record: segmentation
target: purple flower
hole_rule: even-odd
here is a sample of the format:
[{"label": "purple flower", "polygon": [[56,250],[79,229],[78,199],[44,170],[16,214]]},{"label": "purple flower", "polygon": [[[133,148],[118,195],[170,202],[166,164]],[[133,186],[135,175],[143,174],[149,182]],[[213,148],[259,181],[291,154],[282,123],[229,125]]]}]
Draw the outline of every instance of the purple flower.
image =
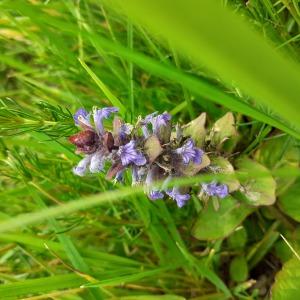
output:
[{"label": "purple flower", "polygon": [[136,150],[136,148],[135,141],[133,140],[123,146],[120,146],[118,151],[117,154],[119,155],[123,166],[126,166],[132,163],[138,166],[141,166],[147,163],[145,156],[140,152]]},{"label": "purple flower", "polygon": [[112,113],[116,113],[120,110],[118,108],[114,107],[105,107],[107,108],[98,109],[94,109],[93,115],[94,119],[94,121],[97,133],[101,135],[103,135],[104,134],[103,119],[107,119]]},{"label": "purple flower", "polygon": [[140,184],[144,179],[146,174],[146,170],[148,170],[144,167],[138,167],[138,166],[133,164],[132,167],[132,185]]},{"label": "purple flower", "polygon": [[99,172],[103,170],[105,157],[103,155],[101,151],[98,151],[92,154],[88,155],[87,155],[79,162],[77,166],[73,168],[73,173],[76,175],[80,176],[84,176],[88,169],[88,167],[91,173],[95,173]]},{"label": "purple flower", "polygon": [[133,128],[133,125],[126,123],[120,126],[119,132],[119,136],[121,140],[127,139],[125,138],[129,135],[130,135],[131,132]]},{"label": "purple flower", "polygon": [[179,188],[177,187],[173,187],[173,189],[171,190],[166,191],[166,192],[169,196],[170,197],[177,202],[177,206],[180,208],[183,207],[190,198],[190,195],[188,194],[181,194]]},{"label": "purple flower", "polygon": [[224,198],[229,194],[229,190],[227,185],[225,184],[219,184],[221,185],[217,186],[216,191],[216,195],[220,198]]},{"label": "purple flower", "polygon": [[100,151],[98,151],[91,155],[90,167],[89,168],[91,173],[96,173],[102,171],[104,167],[104,160],[103,153]]},{"label": "purple flower", "polygon": [[164,171],[161,168],[154,164],[155,165],[152,165],[148,171],[145,181],[145,184],[147,188],[148,197],[152,200],[162,199],[164,197],[164,193],[153,185],[155,182],[156,181],[161,179],[164,177],[162,172]]},{"label": "purple flower", "polygon": [[162,199],[164,196],[163,192],[160,192],[162,191],[152,189],[148,194],[148,195],[151,200],[155,200]]},{"label": "purple flower", "polygon": [[176,153],[180,155],[182,159],[184,164],[186,165],[191,161],[197,164],[200,164],[202,161],[202,157],[204,153],[201,149],[195,147],[194,141],[192,139],[188,139],[185,144],[181,147],[175,150],[175,154]]},{"label": "purple flower", "polygon": [[141,127],[144,138],[147,139],[150,135],[149,131],[146,125],[144,125]]},{"label": "purple flower", "polygon": [[149,129],[148,129],[147,125],[150,123],[157,113],[158,112],[153,112],[155,113],[152,113],[148,115],[144,118],[145,119],[141,121],[142,126],[141,128],[145,139],[149,137],[150,135]]},{"label": "purple flower", "polygon": [[158,112],[156,112],[158,111],[154,112],[150,114],[147,115],[144,119],[144,123],[147,124],[151,122],[153,118],[157,115]]},{"label": "purple flower", "polygon": [[132,167],[132,185],[134,185],[140,182],[140,180],[138,172],[138,167],[134,165]]},{"label": "purple flower", "polygon": [[115,182],[122,182],[124,178],[124,170],[117,172],[116,176],[115,177]]},{"label": "purple flower", "polygon": [[151,122],[153,127],[153,131],[156,135],[158,133],[161,127],[166,127],[171,119],[171,115],[165,112],[165,113],[159,115],[153,118]]},{"label": "purple flower", "polygon": [[79,162],[77,166],[73,168],[73,173],[76,175],[80,176],[84,176],[91,161],[91,155],[87,155]]},{"label": "purple flower", "polygon": [[152,125],[153,133],[158,135],[161,128],[162,127],[164,127],[168,125],[168,124],[171,119],[171,115],[166,112],[163,113],[156,116],[157,112],[155,112],[145,117],[144,121],[146,124],[151,123]]},{"label": "purple flower", "polygon": [[228,186],[225,184],[219,184],[219,185],[215,182],[214,181],[212,182],[207,184],[203,183],[202,185],[202,189],[207,195],[212,196],[216,196],[220,198],[225,198],[229,193]]},{"label": "purple flower", "polygon": [[77,126],[81,126],[79,125],[83,124],[87,126],[91,127],[89,119],[90,114],[83,108],[79,108],[73,116],[74,121]]}]

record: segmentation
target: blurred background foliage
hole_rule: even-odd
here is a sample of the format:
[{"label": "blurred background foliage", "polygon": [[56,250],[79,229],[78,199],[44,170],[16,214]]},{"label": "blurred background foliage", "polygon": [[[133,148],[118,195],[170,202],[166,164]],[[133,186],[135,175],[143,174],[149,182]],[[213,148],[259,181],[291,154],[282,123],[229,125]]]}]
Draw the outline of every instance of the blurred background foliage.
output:
[{"label": "blurred background foliage", "polygon": [[[154,111],[169,111],[177,122],[187,123],[204,111],[208,113],[208,126],[229,111],[234,111],[240,136],[236,155],[246,154],[273,172],[283,167],[299,170],[299,42],[300,9],[298,0],[243,0],[199,2],[185,1],[175,5],[168,1],[129,1],[127,5],[120,1],[80,0],[51,1],[26,0],[0,0],[0,196],[0,257],[1,299],[190,299],[265,299],[296,299],[299,293],[299,250],[300,230],[299,179],[287,173],[277,179],[277,202],[272,206],[256,208],[242,215],[238,205],[233,213],[224,206],[220,212],[204,207],[195,196],[186,208],[180,210],[171,202],[151,202],[136,189],[123,189],[105,180],[104,175],[77,178],[70,170],[80,158],[66,139],[76,131],[71,114],[79,107],[88,108],[115,105],[120,106],[124,118],[129,121]],[[220,236],[218,228],[222,228],[223,214],[227,216],[226,225],[229,229]],[[203,237],[191,234],[196,220]],[[240,19],[231,19],[229,11],[223,12],[223,7],[230,7]],[[193,7],[199,7],[189,19],[183,20]],[[117,189],[115,194],[104,196],[102,192]],[[184,3],[186,10],[178,11]],[[93,206],[90,210],[78,210]],[[209,39],[210,47],[204,45]]]}]

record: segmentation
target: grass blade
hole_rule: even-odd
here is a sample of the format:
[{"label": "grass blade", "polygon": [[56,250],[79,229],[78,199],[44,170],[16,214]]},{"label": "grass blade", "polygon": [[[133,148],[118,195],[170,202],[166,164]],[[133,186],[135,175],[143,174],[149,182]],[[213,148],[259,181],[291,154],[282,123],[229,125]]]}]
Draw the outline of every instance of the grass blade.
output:
[{"label": "grass blade", "polygon": [[125,113],[125,108],[123,104],[120,101],[108,88],[99,78],[86,64],[85,62],[80,59],[79,60],[79,61],[82,66],[87,72],[106,96],[109,99],[113,106],[117,107],[120,109],[120,113],[123,117]]},{"label": "grass blade", "polygon": [[269,115],[225,92],[213,85],[203,80],[187,74],[170,65],[163,64],[145,55],[128,49],[119,44],[116,44],[100,36],[93,34],[89,34],[90,38],[93,42],[93,44],[100,44],[107,49],[114,52],[128,60],[132,61],[140,67],[155,75],[171,80],[180,84],[197,95],[216,103],[224,106],[233,111],[241,113],[268,124],[288,133],[299,139],[300,139],[300,132],[287,124],[277,119],[273,116]]},{"label": "grass blade", "polygon": [[37,279],[28,279],[24,281],[2,285],[0,287],[0,291],[1,299],[4,300],[19,299],[19,297],[24,296],[31,294],[35,294],[42,293],[54,290],[65,289],[69,288],[80,287],[81,285],[86,283],[86,280],[74,274],[69,274],[65,275],[59,275],[48,277],[41,278]]},{"label": "grass blade", "polygon": [[300,89],[299,79],[300,75],[299,66],[295,63],[282,57],[244,22],[237,16],[223,7],[220,3],[213,1],[189,1],[155,0],[150,2],[145,0],[132,0],[128,2],[118,1],[108,1],[109,5],[121,9],[139,24],[144,24],[155,34],[159,34],[172,43],[183,53],[193,58],[194,62],[200,64],[205,63],[223,79],[230,84],[234,81],[237,85],[258,102],[264,103],[279,115],[299,128],[299,115],[300,103],[299,99]]}]

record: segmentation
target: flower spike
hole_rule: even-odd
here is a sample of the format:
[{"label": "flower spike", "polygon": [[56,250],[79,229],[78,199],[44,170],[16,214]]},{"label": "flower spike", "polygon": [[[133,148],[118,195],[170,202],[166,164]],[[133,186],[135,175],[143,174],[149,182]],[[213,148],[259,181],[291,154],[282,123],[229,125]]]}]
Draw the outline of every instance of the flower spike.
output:
[{"label": "flower spike", "polygon": [[[102,123],[113,114],[118,112],[118,107],[105,107],[100,109],[94,108],[93,113],[94,124],[90,123],[90,113],[83,108],[78,109],[73,118],[76,125],[81,128],[79,132],[69,137],[69,141],[76,146],[76,153],[84,156],[77,166],[73,168],[73,174],[83,176],[87,173],[98,173],[104,170],[106,162],[110,165],[106,175],[107,179],[117,182],[124,183],[123,177],[126,170],[130,170],[132,178],[132,185],[143,184],[145,193],[149,199],[155,201],[169,197],[174,200],[179,208],[185,206],[191,197],[189,191],[191,186],[167,188],[170,179],[196,175],[204,170],[206,172],[214,172],[212,168],[207,168],[211,161],[202,149],[196,147],[197,137],[193,131],[185,132],[185,127],[178,124],[172,127],[171,116],[167,111],[161,114],[154,112],[144,118],[140,117],[135,125],[130,124],[115,116],[113,123],[112,130],[107,130]],[[229,187],[225,184],[214,182],[200,184],[202,195],[213,196],[223,199],[229,194]],[[163,182],[163,186],[158,186],[156,182]]]}]

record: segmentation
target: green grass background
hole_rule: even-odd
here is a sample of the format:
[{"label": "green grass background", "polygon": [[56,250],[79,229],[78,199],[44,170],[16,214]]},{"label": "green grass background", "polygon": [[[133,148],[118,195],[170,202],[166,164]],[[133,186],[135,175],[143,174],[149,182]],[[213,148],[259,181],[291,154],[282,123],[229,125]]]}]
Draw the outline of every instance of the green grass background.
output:
[{"label": "green grass background", "polygon": [[[105,180],[103,175],[78,178],[70,171],[79,159],[65,138],[76,132],[72,119],[72,113],[81,106],[90,109],[94,106],[118,106],[123,117],[129,122],[153,111],[169,111],[175,120],[183,123],[188,122],[203,111],[208,113],[210,122],[214,121],[229,111],[233,111],[241,129],[246,128],[248,133],[244,138],[245,153],[252,155],[265,141],[272,129],[277,137],[296,144],[300,136],[300,101],[299,42],[300,8],[296,0],[212,1],[114,1],[86,0],[46,1],[28,0],[6,1],[0,0],[0,128],[1,132],[0,197],[0,278],[4,284],[0,286],[0,299],[167,299],[227,299],[234,296],[243,299],[252,299],[245,286],[226,282],[220,262],[223,256],[230,255],[223,238],[211,241],[198,241],[191,236],[191,229],[201,208],[195,197],[187,208],[178,210],[172,202],[150,202],[142,193],[141,188],[115,186]],[[261,237],[253,241],[247,261],[259,263],[279,238],[277,219],[272,221],[270,227],[260,220],[264,229]]]}]

